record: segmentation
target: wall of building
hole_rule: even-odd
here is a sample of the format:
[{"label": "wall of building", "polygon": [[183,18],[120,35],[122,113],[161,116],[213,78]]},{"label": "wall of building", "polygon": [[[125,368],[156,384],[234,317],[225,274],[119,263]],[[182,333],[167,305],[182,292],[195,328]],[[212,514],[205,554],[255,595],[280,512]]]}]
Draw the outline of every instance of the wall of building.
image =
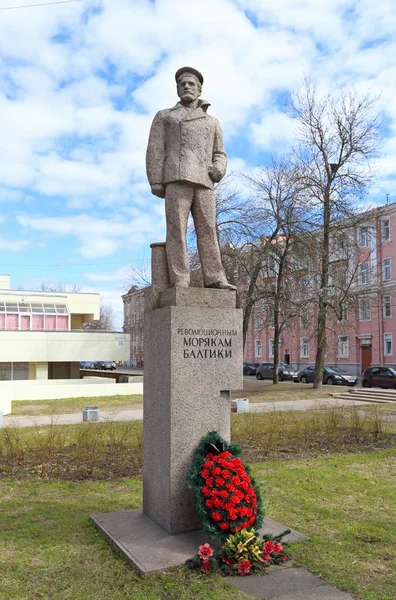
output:
[{"label": "wall of building", "polygon": [[121,383],[117,384],[105,379],[106,383],[81,379],[58,383],[53,380],[45,382],[29,381],[20,381],[0,382],[0,398],[6,395],[13,400],[53,400],[65,398],[73,398],[82,397],[91,398],[101,396],[107,396],[143,394],[143,383],[139,382],[135,383]]},{"label": "wall of building", "polygon": [[23,362],[36,363],[93,361],[97,360],[112,361],[129,360],[130,349],[129,344],[129,337],[126,333],[110,332],[99,332],[86,330],[82,331],[59,332],[53,331],[0,331],[0,362]]},{"label": "wall of building", "polygon": [[130,361],[133,366],[142,367],[144,360],[143,354],[144,352],[144,290],[133,287],[128,293],[122,296],[124,307],[124,321],[123,330],[130,335]]},{"label": "wall of building", "polygon": [[[368,212],[354,231],[354,237],[357,248],[352,257],[352,266],[355,272],[350,292],[350,300],[345,320],[339,321],[330,316],[327,325],[327,348],[326,364],[333,365],[338,364],[350,372],[358,374],[370,364],[378,365],[383,364],[396,367],[396,204]],[[298,369],[308,364],[314,364],[316,352],[315,333],[316,319],[314,314],[296,317],[287,329],[282,333],[280,343],[280,361],[285,362],[287,349],[291,365]],[[257,306],[253,312],[247,335],[244,358],[248,362],[270,362],[274,359],[271,350],[271,341],[274,336],[274,331],[262,316],[262,310]],[[360,228],[367,228],[369,232],[367,240],[361,241]],[[361,309],[361,301],[365,297],[370,309],[364,314]],[[360,267],[363,263],[367,265],[367,279],[360,276]],[[308,349],[306,353],[302,352],[302,348]],[[342,338],[346,338],[346,342],[342,343]],[[336,262],[340,262],[339,256]]]}]

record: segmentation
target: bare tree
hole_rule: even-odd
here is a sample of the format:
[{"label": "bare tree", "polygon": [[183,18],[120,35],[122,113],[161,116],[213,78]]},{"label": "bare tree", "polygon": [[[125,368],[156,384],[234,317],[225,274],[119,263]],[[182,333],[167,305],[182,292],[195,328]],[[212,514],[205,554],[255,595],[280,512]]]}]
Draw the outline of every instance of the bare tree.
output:
[{"label": "bare tree", "polygon": [[48,284],[43,281],[37,289],[40,291],[56,292],[71,293],[80,293],[82,289],[82,285],[76,283],[69,285],[63,283],[53,284]]},{"label": "bare tree", "polygon": [[269,165],[263,168],[254,176],[247,178],[255,196],[255,203],[260,222],[262,255],[264,262],[260,269],[256,283],[256,295],[265,301],[266,309],[270,311],[274,330],[273,347],[274,372],[273,383],[278,383],[279,347],[282,332],[289,326],[301,309],[301,302],[295,293],[293,282],[299,250],[302,246],[305,239],[306,231],[310,227],[304,193],[304,189],[301,185],[299,164],[292,162],[290,155],[277,160],[273,159]]},{"label": "bare tree", "polygon": [[84,323],[83,327],[84,329],[95,330],[110,331],[114,330],[114,311],[112,305],[108,303],[101,302],[100,307],[100,319]]},{"label": "bare tree", "polygon": [[302,168],[301,181],[306,189],[307,199],[317,210],[317,224],[321,231],[320,270],[320,278],[318,294],[317,329],[317,348],[315,364],[315,388],[321,388],[326,348],[326,323],[329,300],[329,270],[330,236],[332,221],[346,219],[356,212],[356,202],[364,196],[372,180],[373,174],[370,170],[370,161],[377,153],[379,141],[379,117],[373,113],[375,106],[375,99],[366,94],[360,94],[354,91],[343,91],[335,96],[324,96],[320,94],[315,84],[306,79],[302,92],[295,95],[291,105],[299,127],[298,142],[295,151]]}]

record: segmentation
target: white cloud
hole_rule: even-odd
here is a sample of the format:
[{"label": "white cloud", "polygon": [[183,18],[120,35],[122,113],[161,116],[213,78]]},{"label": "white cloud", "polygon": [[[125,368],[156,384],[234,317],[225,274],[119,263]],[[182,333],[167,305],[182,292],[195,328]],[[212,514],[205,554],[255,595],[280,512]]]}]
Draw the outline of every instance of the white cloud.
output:
[{"label": "white cloud", "polygon": [[11,240],[13,241],[7,239],[0,235],[0,251],[7,252],[22,252],[27,249],[30,245],[30,241],[25,239]]},{"label": "white cloud", "polygon": [[163,224],[158,216],[138,213],[134,218],[127,219],[111,218],[95,218],[88,214],[68,217],[33,217],[26,215],[17,216],[17,221],[22,227],[45,233],[51,236],[68,236],[75,237],[79,243],[78,253],[85,258],[99,258],[111,255],[117,250],[125,248],[130,251],[144,242],[146,238],[152,237],[162,228]]},{"label": "white cloud", "polygon": [[295,133],[295,120],[284,113],[275,110],[268,113],[264,116],[259,124],[253,124],[251,127],[251,138],[255,145],[263,149],[270,150],[276,148],[279,152],[292,144]]}]

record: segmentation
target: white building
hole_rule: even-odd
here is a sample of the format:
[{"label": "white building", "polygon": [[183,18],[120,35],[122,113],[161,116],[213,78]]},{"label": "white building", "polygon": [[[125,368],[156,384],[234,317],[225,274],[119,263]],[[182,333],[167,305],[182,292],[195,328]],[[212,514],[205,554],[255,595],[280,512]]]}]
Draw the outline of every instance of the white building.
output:
[{"label": "white building", "polygon": [[130,336],[126,333],[83,329],[83,323],[99,319],[100,311],[100,298],[99,294],[10,290],[10,279],[9,275],[0,275],[0,380],[47,379],[75,379],[80,378],[79,361],[128,361],[130,353]]}]

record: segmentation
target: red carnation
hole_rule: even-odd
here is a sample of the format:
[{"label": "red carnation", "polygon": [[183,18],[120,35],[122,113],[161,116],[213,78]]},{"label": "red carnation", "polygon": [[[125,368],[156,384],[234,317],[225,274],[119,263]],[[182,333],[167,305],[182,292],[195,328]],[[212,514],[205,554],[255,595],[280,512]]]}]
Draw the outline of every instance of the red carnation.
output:
[{"label": "red carnation", "polygon": [[203,464],[203,468],[206,469],[211,469],[213,466],[213,462],[209,460],[208,460]]},{"label": "red carnation", "polygon": [[263,548],[264,553],[269,554],[270,554],[275,551],[275,546],[274,542],[270,540],[265,542],[264,541]]},{"label": "red carnation", "polygon": [[229,529],[229,523],[227,522],[223,522],[219,523],[219,528],[223,530],[225,530]]},{"label": "red carnation", "polygon": [[279,543],[279,542],[275,544],[274,551],[277,553],[281,553],[283,551],[283,547],[281,543]]},{"label": "red carnation", "polygon": [[225,481],[223,478],[220,477],[215,479],[215,485],[219,487],[220,487],[224,485]]},{"label": "red carnation", "polygon": [[231,478],[231,474],[229,470],[225,469],[223,470],[222,471],[222,477],[225,479],[229,479]]},{"label": "red carnation", "polygon": [[209,497],[211,494],[211,490],[206,486],[202,487],[201,490],[202,494],[206,497]]},{"label": "red carnation", "polygon": [[204,560],[208,560],[212,555],[213,557],[213,551],[209,543],[206,543],[200,546],[199,545],[199,550],[198,554],[201,559]]},{"label": "red carnation", "polygon": [[206,574],[210,573],[211,569],[211,565],[209,560],[203,560],[201,566],[201,571]]},{"label": "red carnation", "polygon": [[235,491],[235,486],[231,483],[227,483],[225,486],[228,491],[232,493]]},{"label": "red carnation", "polygon": [[221,499],[216,497],[213,501],[213,506],[216,508],[222,508],[224,507],[224,503]]},{"label": "red carnation", "polygon": [[271,560],[271,555],[266,553],[263,553],[262,556],[263,561],[267,563],[268,562]]},{"label": "red carnation", "polygon": [[252,564],[250,560],[243,560],[237,565],[238,574],[242,576],[246,575],[250,572]]},{"label": "red carnation", "polygon": [[239,499],[243,499],[244,497],[244,493],[240,490],[237,489],[235,492],[235,496],[239,498]]},{"label": "red carnation", "polygon": [[222,519],[222,517],[220,513],[216,511],[212,511],[214,512],[211,512],[211,518],[215,521],[221,521]]},{"label": "red carnation", "polygon": [[228,511],[229,520],[233,521],[237,519],[238,517],[236,510],[232,510]]},{"label": "red carnation", "polygon": [[228,458],[232,456],[232,454],[228,451],[224,451],[220,453],[219,456],[223,458]]},{"label": "red carnation", "polygon": [[205,502],[206,507],[209,508],[213,508],[213,500],[209,499],[208,498]]},{"label": "red carnation", "polygon": [[205,479],[209,476],[209,471],[207,469],[203,469],[200,474],[201,474],[201,477]]},{"label": "red carnation", "polygon": [[228,497],[228,493],[227,490],[223,490],[225,489],[221,490],[219,495],[223,498],[224,498],[224,499]]},{"label": "red carnation", "polygon": [[239,477],[236,476],[232,477],[231,482],[232,480],[232,484],[237,485],[235,486],[240,485],[241,482]]},{"label": "red carnation", "polygon": [[236,494],[232,496],[231,495],[230,502],[235,505],[239,503],[240,501],[239,497]]},{"label": "red carnation", "polygon": [[221,469],[218,467],[216,467],[212,469],[212,475],[217,476],[221,474]]}]

